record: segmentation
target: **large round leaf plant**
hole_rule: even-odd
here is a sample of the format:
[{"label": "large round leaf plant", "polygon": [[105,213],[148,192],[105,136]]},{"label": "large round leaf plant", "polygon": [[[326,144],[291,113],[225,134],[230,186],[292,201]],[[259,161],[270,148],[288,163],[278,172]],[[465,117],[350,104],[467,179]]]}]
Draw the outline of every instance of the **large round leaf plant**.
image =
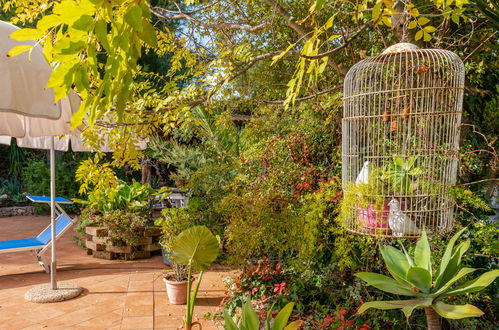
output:
[{"label": "large round leaf plant", "polygon": [[[196,324],[201,325],[197,322],[192,322],[195,303],[200,284],[202,280],[203,273],[217,257],[219,253],[219,243],[217,239],[207,227],[203,226],[195,226],[181,232],[174,240],[172,248],[173,259],[179,264],[188,266],[187,306],[184,322],[184,329],[189,330]],[[191,293],[192,279],[192,271],[200,271],[197,284]]]},{"label": "large round leaf plant", "polygon": [[485,273],[478,277],[460,284],[457,283],[466,276],[477,270],[472,268],[461,267],[461,260],[463,255],[468,249],[470,245],[470,239],[465,240],[456,246],[456,242],[465,229],[465,228],[454,235],[448,243],[438,269],[435,273],[432,271],[431,250],[425,231],[417,243],[412,258],[402,245],[402,251],[391,246],[381,246],[380,250],[388,271],[392,277],[370,272],[360,272],[354,275],[378,289],[393,294],[414,297],[410,300],[374,301],[364,303],[357,312],[362,313],[371,308],[386,310],[393,309],[401,309],[408,318],[416,308],[424,308],[426,314],[428,329],[433,330],[441,329],[441,317],[449,319],[457,319],[482,316],[483,312],[478,308],[470,304],[460,305],[452,305],[444,302],[445,298],[468,293],[480,291],[493,282],[499,274],[499,270],[493,270]]}]

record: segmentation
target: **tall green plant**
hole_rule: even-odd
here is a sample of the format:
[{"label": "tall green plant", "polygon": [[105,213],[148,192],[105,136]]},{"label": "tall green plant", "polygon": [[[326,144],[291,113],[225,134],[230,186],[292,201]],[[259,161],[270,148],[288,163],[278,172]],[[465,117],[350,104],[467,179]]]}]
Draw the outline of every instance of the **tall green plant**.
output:
[{"label": "tall green plant", "polygon": [[[172,252],[175,262],[181,265],[186,265],[188,269],[187,304],[184,325],[186,330],[190,330],[196,322],[192,322],[193,313],[196,299],[200,284],[202,280],[203,273],[217,257],[219,253],[219,244],[217,239],[206,226],[196,226],[185,230],[177,236],[172,247]],[[192,271],[200,271],[198,281],[193,291],[191,293],[192,279]]]},{"label": "tall green plant", "polygon": [[[224,328],[227,330],[257,330],[261,329],[260,320],[257,313],[254,310],[251,305],[251,301],[247,300],[242,309],[242,313],[239,326],[237,326],[233,319],[225,311],[224,316]],[[295,303],[291,302],[285,305],[274,319],[273,322],[271,316],[275,303],[270,308],[267,313],[265,323],[265,330],[287,330],[298,329],[300,320],[288,324],[289,318],[293,310],[294,304]]]},{"label": "tall green plant", "polygon": [[444,302],[444,298],[480,291],[493,282],[499,274],[499,270],[489,271],[476,278],[459,285],[454,285],[459,281],[477,269],[461,267],[461,259],[470,246],[470,239],[465,240],[456,246],[456,242],[466,228],[457,233],[450,239],[437,271],[432,272],[431,249],[425,231],[423,231],[421,238],[417,243],[412,258],[403,247],[402,251],[390,246],[381,246],[380,250],[388,270],[392,277],[370,272],[362,272],[355,274],[369,285],[386,292],[398,295],[414,297],[408,300],[378,301],[366,302],[357,312],[362,313],[371,308],[386,310],[393,309],[401,309],[408,318],[416,308],[424,308],[427,317],[428,329],[433,330],[440,329],[440,317],[451,319],[458,319],[482,316],[483,312],[475,306],[469,304],[461,305],[451,305]]}]

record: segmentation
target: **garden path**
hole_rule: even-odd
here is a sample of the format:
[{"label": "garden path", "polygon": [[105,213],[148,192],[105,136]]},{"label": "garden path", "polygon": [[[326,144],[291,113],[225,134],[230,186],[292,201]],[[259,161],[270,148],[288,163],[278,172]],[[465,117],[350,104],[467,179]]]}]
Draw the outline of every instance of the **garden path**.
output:
[{"label": "garden path", "polygon": [[[168,303],[161,275],[165,267],[158,255],[150,259],[134,261],[112,261],[96,259],[88,255],[72,241],[73,233],[68,232],[58,242],[58,280],[62,282],[66,281],[83,287],[86,291],[79,297],[68,301],[49,304],[38,304],[24,301],[24,293],[35,285],[49,283],[49,277],[37,263],[32,252],[20,252],[0,254],[0,329],[163,329],[177,329],[181,322],[185,306],[175,306]],[[203,330],[221,329],[220,322],[204,319],[204,315],[216,312],[224,293],[222,278],[236,272],[220,266],[215,266],[205,273],[198,297],[195,313],[195,319],[199,319],[203,326]],[[0,218],[0,240],[24,238],[37,235],[50,221],[46,216]]]}]

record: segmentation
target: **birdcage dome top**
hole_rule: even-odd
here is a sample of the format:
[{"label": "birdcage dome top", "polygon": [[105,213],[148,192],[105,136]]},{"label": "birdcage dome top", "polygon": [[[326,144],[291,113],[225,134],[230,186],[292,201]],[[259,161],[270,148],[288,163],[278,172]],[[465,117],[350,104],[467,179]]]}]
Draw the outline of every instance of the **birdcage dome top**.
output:
[{"label": "birdcage dome top", "polygon": [[404,43],[398,43],[389,47],[382,52],[382,54],[387,54],[403,52],[416,50],[420,48],[419,47],[411,43],[406,43],[402,42]]}]

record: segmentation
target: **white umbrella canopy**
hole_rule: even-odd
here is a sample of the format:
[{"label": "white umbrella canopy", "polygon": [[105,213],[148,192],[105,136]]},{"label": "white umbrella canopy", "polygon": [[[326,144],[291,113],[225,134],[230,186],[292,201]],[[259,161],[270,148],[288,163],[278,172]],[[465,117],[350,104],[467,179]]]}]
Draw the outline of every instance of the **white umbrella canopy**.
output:
[{"label": "white umbrella canopy", "polygon": [[59,119],[62,112],[61,103],[54,104],[54,90],[45,88],[52,71],[49,65],[45,60],[40,46],[36,45],[31,52],[26,52],[14,57],[8,57],[7,53],[14,47],[20,45],[35,45],[35,41],[18,41],[8,37],[19,28],[9,23],[0,21],[0,71],[1,75],[0,84],[0,124],[0,135],[6,135],[16,137],[22,137],[27,133],[31,136],[37,136],[63,134],[58,128],[39,122],[39,118],[52,119]]},{"label": "white umbrella canopy", "polygon": [[26,41],[20,42],[9,38],[11,34],[20,29],[13,25],[0,20],[0,135],[21,138],[27,136],[35,137],[44,136],[53,136],[50,140],[50,173],[51,177],[50,192],[51,220],[51,242],[50,289],[57,290],[56,271],[56,241],[55,218],[55,168],[54,135],[63,135],[69,133],[69,126],[60,122],[63,107],[72,107],[69,99],[55,104],[53,90],[44,88],[53,70],[45,60],[40,46],[35,46],[31,52],[21,54],[15,57],[7,57],[7,53],[14,47],[20,45],[35,45],[35,41]]}]

